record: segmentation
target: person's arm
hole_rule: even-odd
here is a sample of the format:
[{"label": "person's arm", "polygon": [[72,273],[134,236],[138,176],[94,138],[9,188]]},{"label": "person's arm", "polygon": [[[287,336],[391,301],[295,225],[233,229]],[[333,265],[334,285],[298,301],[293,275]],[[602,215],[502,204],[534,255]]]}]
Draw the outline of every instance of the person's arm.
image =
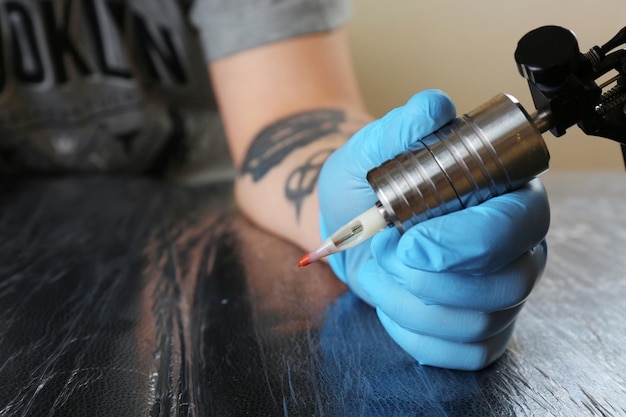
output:
[{"label": "person's arm", "polygon": [[329,154],[343,144],[349,137],[370,120],[361,99],[352,66],[345,31],[339,30],[308,35],[268,44],[213,61],[210,65],[210,71],[234,162],[238,172],[235,191],[238,205],[246,215],[261,226],[299,245],[306,250],[312,250],[319,242],[319,209],[317,197],[317,178],[323,162]]},{"label": "person's arm", "polygon": [[[317,246],[321,238],[375,203],[376,196],[366,179],[367,171],[404,151],[424,146],[420,140],[454,118],[456,110],[449,97],[437,90],[427,90],[416,94],[406,103],[360,129],[369,119],[362,105],[351,66],[344,31],[306,36],[263,46],[211,63],[217,96],[225,122],[234,160],[239,172],[236,182],[236,197],[242,210],[261,226],[309,250]],[[471,370],[484,368],[502,355],[511,337],[517,315],[544,269],[547,256],[544,240],[549,222],[549,206],[546,193],[538,179],[526,186],[477,206],[421,222],[400,235],[396,229],[389,228],[356,247],[330,256],[327,260],[333,272],[361,298],[376,308],[382,324],[393,339],[420,363],[447,368]]]}]

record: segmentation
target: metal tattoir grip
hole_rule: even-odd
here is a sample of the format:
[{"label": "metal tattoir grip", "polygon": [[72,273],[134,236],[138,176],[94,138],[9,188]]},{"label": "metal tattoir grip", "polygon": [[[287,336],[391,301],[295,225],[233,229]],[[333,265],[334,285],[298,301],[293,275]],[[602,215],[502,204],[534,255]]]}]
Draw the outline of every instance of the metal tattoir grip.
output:
[{"label": "metal tattoir grip", "polygon": [[388,222],[395,225],[401,233],[413,225],[427,219],[479,204],[489,199],[520,187],[549,168],[549,152],[541,134],[548,128],[540,116],[530,117],[515,98],[505,94],[499,94],[472,111],[456,119],[421,140],[424,146],[419,149],[405,152],[369,171],[366,178],[379,198],[381,209]]}]

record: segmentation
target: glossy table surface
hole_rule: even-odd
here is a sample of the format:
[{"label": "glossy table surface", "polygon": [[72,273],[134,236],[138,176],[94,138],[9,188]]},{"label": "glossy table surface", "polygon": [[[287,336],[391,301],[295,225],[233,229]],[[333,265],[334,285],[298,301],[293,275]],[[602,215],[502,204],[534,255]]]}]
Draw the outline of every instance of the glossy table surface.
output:
[{"label": "glossy table surface", "polygon": [[520,315],[513,340],[502,359],[482,372],[461,372],[418,366],[386,336],[373,311],[354,297],[321,263],[298,269],[295,265],[302,251],[256,228],[235,210],[229,183],[189,188],[140,179],[116,178],[66,178],[0,184],[0,416],[532,416],[626,416],[626,173],[545,173],[552,207],[552,224],[549,236],[550,257],[546,272]]}]

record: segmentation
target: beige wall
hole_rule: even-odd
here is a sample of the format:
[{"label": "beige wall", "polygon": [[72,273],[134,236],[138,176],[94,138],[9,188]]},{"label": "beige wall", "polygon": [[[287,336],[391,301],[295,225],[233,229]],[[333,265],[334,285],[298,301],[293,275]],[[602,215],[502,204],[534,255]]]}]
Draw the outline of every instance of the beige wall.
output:
[{"label": "beige wall", "polygon": [[[626,0],[527,0],[517,1],[495,0],[457,1],[449,0],[352,0],[354,13],[349,29],[359,79],[368,107],[376,116],[380,116],[392,108],[402,104],[415,92],[427,88],[438,88],[447,92],[454,100],[460,113],[468,111],[500,92],[512,93],[529,111],[534,110],[526,82],[517,72],[513,54],[518,41],[525,33],[540,26],[550,24],[563,26],[575,32],[582,51],[606,42],[626,24]],[[564,137],[556,138],[549,133],[544,134],[551,153],[551,170],[576,169],[624,169],[618,144],[603,138],[587,137],[576,127],[572,127]]]}]

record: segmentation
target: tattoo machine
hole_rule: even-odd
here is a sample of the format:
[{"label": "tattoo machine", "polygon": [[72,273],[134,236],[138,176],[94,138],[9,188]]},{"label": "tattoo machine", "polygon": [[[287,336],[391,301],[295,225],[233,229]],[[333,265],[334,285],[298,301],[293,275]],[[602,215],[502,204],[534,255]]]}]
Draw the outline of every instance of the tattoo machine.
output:
[{"label": "tattoo machine", "polygon": [[[518,42],[515,58],[519,72],[527,80],[536,111],[529,113],[510,95],[500,94],[421,140],[424,148],[403,153],[368,172],[367,179],[379,199],[375,206],[358,216],[335,232],[315,250],[302,258],[297,266],[303,266],[336,252],[355,246],[388,226],[395,226],[401,233],[416,223],[484,202],[489,199],[520,187],[549,168],[549,152],[541,134],[547,131],[558,137],[576,123],[585,134],[611,139],[621,144],[622,153],[626,164],[626,49],[616,49],[626,43],[626,27],[602,47],[595,46],[585,53],[580,52],[576,36],[570,30],[557,26],[543,26],[528,33]],[[598,84],[600,77],[606,80]]]}]

